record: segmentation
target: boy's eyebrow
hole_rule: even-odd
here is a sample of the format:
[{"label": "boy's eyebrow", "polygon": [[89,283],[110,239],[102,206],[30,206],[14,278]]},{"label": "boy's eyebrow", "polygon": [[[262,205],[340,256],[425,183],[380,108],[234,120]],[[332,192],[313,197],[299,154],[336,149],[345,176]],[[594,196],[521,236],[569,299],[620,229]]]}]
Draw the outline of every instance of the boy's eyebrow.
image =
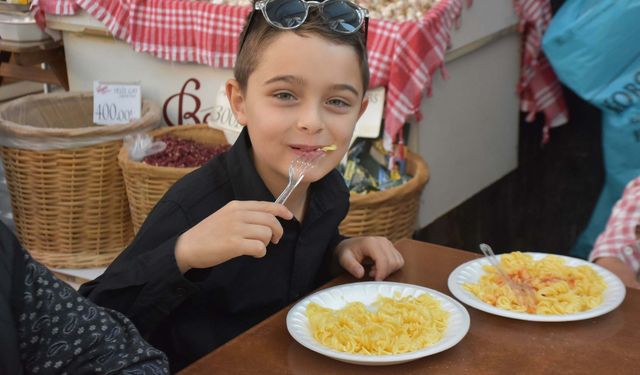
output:
[{"label": "boy's eyebrow", "polygon": [[354,95],[359,96],[361,95],[355,87],[351,85],[347,84],[335,84],[337,85],[333,85],[332,88],[334,90],[344,90],[352,92]]},{"label": "boy's eyebrow", "polygon": [[304,80],[298,77],[291,75],[280,75],[272,78],[271,78],[264,83],[266,85],[277,82],[282,81],[289,83],[298,85],[302,85],[304,84]]},{"label": "boy's eyebrow", "polygon": [[[281,75],[273,77],[267,80],[264,84],[267,85],[277,82],[284,82],[301,86],[305,83],[302,78],[291,75]],[[352,92],[354,95],[359,96],[361,95],[357,89],[353,86],[348,84],[336,84],[330,87],[333,90],[344,90]]]}]

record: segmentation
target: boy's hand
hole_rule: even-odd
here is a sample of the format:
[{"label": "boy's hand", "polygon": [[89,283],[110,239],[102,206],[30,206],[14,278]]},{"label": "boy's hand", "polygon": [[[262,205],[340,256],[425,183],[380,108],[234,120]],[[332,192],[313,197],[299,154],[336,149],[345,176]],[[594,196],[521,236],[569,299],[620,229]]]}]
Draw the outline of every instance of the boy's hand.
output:
[{"label": "boy's hand", "polygon": [[336,246],[336,254],[339,264],[356,278],[362,278],[365,272],[365,268],[362,264],[365,259],[370,258],[374,263],[368,275],[378,281],[384,279],[389,275],[399,269],[404,265],[404,260],[402,256],[389,240],[383,237],[356,237],[344,240]]},{"label": "boy's hand", "polygon": [[263,257],[266,253],[266,247],[270,242],[278,243],[283,233],[283,229],[276,216],[288,220],[293,218],[293,214],[283,205],[270,202],[248,201],[232,201],[181,235],[176,244],[175,255],[179,269],[183,273],[192,268],[208,268],[242,255],[248,255],[256,257]]}]

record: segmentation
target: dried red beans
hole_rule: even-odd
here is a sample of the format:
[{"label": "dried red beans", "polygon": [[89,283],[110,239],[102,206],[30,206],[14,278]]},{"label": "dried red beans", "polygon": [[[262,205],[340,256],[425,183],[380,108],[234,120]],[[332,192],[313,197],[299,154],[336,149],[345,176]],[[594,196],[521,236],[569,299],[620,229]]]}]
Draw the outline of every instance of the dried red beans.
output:
[{"label": "dried red beans", "polygon": [[207,145],[196,142],[192,140],[182,139],[169,135],[165,135],[158,140],[165,142],[167,146],[164,151],[145,157],[143,162],[153,166],[174,167],[198,167],[203,165],[215,156],[227,151],[232,146],[228,145]]}]

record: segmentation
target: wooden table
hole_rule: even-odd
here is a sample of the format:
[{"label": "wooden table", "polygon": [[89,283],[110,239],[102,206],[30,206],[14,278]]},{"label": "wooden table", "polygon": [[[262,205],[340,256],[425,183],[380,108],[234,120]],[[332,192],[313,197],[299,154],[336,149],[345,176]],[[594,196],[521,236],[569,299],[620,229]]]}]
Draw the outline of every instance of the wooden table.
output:
[{"label": "wooden table", "polygon": [[[285,320],[289,308],[284,309],[186,368],[181,374],[393,374],[514,374],[547,373],[570,374],[640,374],[640,291],[628,288],[625,300],[616,310],[602,316],[582,321],[555,323],[528,322],[491,315],[467,306],[471,319],[470,330],[459,344],[443,352],[404,364],[388,366],[359,366],[336,361],[306,349],[291,338],[287,331]],[[402,240],[395,244],[405,257],[406,263],[403,269],[391,276],[387,280],[425,286],[451,295],[447,287],[448,275],[457,265],[480,256],[473,253],[411,240]],[[355,281],[352,277],[342,276],[325,286],[329,286]]]}]

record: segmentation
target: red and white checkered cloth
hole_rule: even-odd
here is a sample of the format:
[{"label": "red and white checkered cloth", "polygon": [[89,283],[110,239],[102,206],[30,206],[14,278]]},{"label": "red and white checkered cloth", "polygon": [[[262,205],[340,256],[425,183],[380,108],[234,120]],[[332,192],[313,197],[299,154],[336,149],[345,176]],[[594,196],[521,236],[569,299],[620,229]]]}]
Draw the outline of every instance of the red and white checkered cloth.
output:
[{"label": "red and white checkered cloth", "polygon": [[522,35],[523,41],[520,80],[518,86],[518,90],[521,100],[521,110],[527,113],[526,121],[532,122],[538,112],[543,112],[545,116],[543,131],[543,143],[548,143],[550,128],[564,124],[568,121],[568,113],[560,84],[541,48],[542,38],[552,17],[550,0],[514,0],[514,7],[520,19],[519,30]]},{"label": "red and white checkered cloth", "polygon": [[637,273],[640,271],[640,250],[637,236],[636,235],[636,227],[640,225],[640,176],[627,184],[622,196],[614,206],[611,214],[605,229],[599,236],[589,257],[591,261],[603,257],[616,257],[626,263]]},{"label": "red and white checkered cloth", "polygon": [[[235,61],[238,37],[250,8],[179,0],[34,0],[34,11],[40,21],[44,22],[43,12],[58,15],[74,15],[80,8],[104,24],[115,37],[127,41],[136,51],[149,53],[157,57],[173,61],[194,62],[220,68],[232,68]],[[392,141],[410,116],[421,118],[419,109],[422,97],[431,94],[432,77],[439,68],[446,77],[444,67],[445,53],[450,40],[450,32],[457,23],[462,12],[464,0],[441,0],[418,22],[397,22],[374,19],[369,21],[368,49],[371,78],[370,87],[386,86],[387,90],[385,113],[385,131]],[[533,64],[527,71],[526,80],[521,81],[523,104],[529,112],[541,110],[556,119],[554,108],[564,108],[561,93],[554,90],[550,100],[546,92],[549,87],[559,87],[556,80],[554,86],[543,80],[551,76],[536,74],[540,71],[538,62],[539,42],[538,37],[538,48],[527,55],[522,64]],[[524,25],[537,21],[530,15]],[[533,30],[541,33],[540,29],[525,27],[525,31]],[[467,6],[471,6],[472,0],[467,0]]]},{"label": "red and white checkered cloth", "polygon": [[[173,61],[194,62],[220,68],[232,68],[235,61],[238,37],[250,8],[207,3],[175,0],[35,0],[34,10],[44,21],[43,13],[62,15],[72,15],[81,9],[104,24],[115,37],[127,41],[137,51],[149,53],[157,57]],[[373,19],[369,22],[368,46],[371,77],[371,87],[385,86],[387,90],[385,117],[385,130],[393,140],[408,117],[413,115],[420,119],[419,107],[423,94],[431,91],[432,77],[439,68],[443,68],[445,53],[450,37],[450,33],[461,13],[464,0],[441,0],[418,22],[396,22]],[[469,6],[472,0],[467,0]]]}]

